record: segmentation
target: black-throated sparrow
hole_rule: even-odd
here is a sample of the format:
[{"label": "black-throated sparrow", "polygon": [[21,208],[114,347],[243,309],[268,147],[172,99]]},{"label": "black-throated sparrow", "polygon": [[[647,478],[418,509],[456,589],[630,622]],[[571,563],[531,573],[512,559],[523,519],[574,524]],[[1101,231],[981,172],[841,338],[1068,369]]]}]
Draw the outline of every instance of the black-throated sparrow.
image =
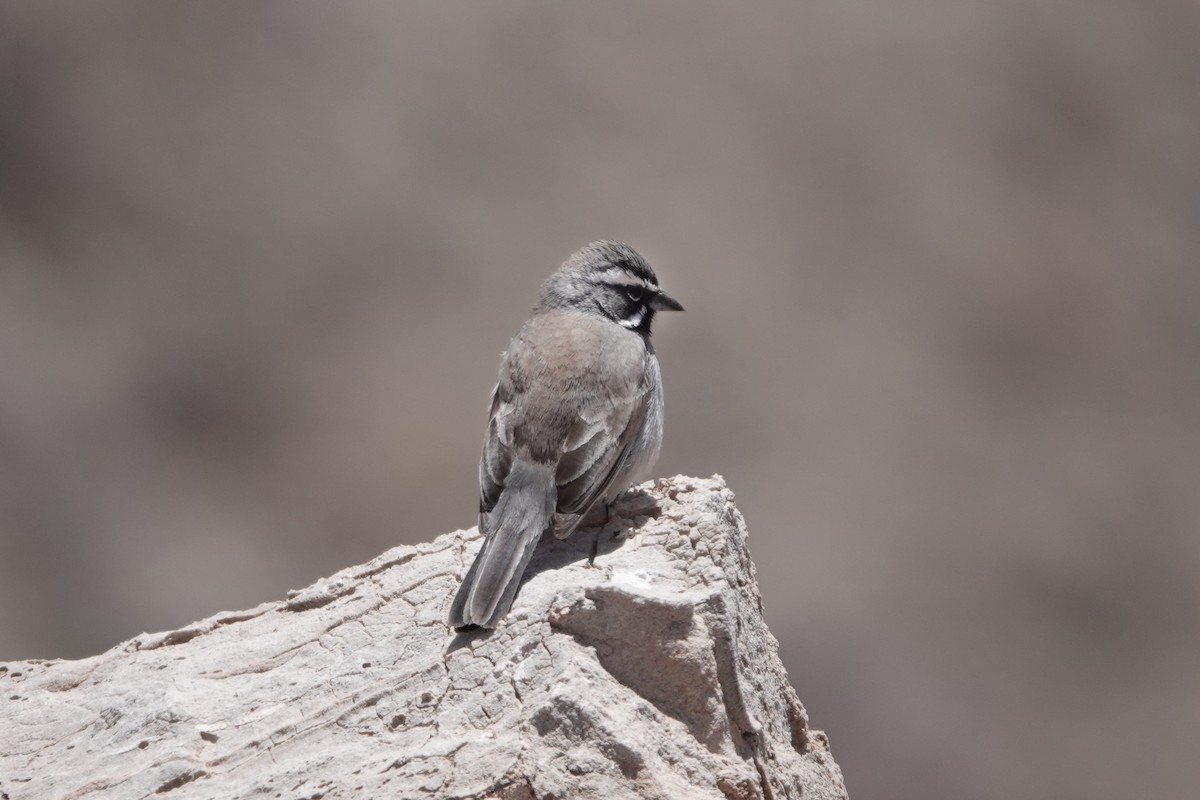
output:
[{"label": "black-throated sparrow", "polygon": [[578,250],[543,283],[538,303],[502,357],[498,383],[493,393],[480,468],[480,529],[486,540],[453,599],[449,621],[454,628],[495,627],[508,612],[539,538],[552,525],[560,538],[570,534],[591,508],[609,504],[635,481],[643,480],[659,455],[663,425],[663,397],[660,370],[649,334],[655,311],[682,310],[682,306],[659,288],[656,276],[645,260],[628,245],[602,240]]}]

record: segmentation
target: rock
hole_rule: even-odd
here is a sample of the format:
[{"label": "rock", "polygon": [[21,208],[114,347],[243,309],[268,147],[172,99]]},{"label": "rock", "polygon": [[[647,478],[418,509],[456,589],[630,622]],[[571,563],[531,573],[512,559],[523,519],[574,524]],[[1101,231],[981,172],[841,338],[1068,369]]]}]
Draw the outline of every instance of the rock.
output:
[{"label": "rock", "polygon": [[722,479],[676,478],[640,486],[622,499],[605,527],[578,531],[566,541],[544,538],[512,611],[498,630],[455,635],[445,624],[448,602],[480,542],[476,531],[457,531],[423,545],[399,547],[276,601],[247,611],[222,613],[172,632],[142,635],[100,655],[79,661],[26,661],[0,665],[0,799],[9,800],[170,797],[199,798],[565,798],[845,798],[845,788],[824,734],[810,729],[764,621],[744,524]]}]

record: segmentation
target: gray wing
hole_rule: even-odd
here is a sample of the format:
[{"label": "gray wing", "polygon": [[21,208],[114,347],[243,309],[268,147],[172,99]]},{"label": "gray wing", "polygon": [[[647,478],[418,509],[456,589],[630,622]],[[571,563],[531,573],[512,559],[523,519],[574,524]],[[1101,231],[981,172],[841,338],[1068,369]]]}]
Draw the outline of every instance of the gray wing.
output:
[{"label": "gray wing", "polygon": [[512,465],[513,452],[510,440],[510,427],[508,423],[513,411],[513,400],[511,388],[507,387],[502,391],[500,382],[493,389],[489,413],[489,419],[480,466],[480,515],[493,510],[503,489]]},{"label": "gray wing", "polygon": [[[582,515],[612,489],[643,425],[651,402],[652,375],[647,372],[623,391],[604,395],[563,397],[562,407],[572,409],[560,450],[555,476],[558,497],[557,512],[570,515]],[[480,514],[493,510],[503,489],[514,459],[514,440],[520,435],[514,429],[520,416],[517,407],[520,401],[510,385],[501,380],[493,391],[487,432],[480,464]]]},{"label": "gray wing", "polygon": [[566,443],[556,471],[559,513],[583,515],[612,489],[646,416],[650,397],[647,386],[643,384],[625,396],[605,398],[599,403],[582,411]]}]

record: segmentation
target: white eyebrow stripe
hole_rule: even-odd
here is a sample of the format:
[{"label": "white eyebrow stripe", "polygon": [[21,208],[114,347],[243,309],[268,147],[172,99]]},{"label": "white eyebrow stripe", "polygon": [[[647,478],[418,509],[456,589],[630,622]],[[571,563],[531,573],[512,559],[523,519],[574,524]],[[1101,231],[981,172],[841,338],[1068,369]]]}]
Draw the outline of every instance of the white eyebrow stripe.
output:
[{"label": "white eyebrow stripe", "polygon": [[657,286],[651,282],[630,273],[625,269],[618,267],[610,267],[600,272],[598,276],[599,281],[610,285],[639,287],[647,289],[657,289]]}]

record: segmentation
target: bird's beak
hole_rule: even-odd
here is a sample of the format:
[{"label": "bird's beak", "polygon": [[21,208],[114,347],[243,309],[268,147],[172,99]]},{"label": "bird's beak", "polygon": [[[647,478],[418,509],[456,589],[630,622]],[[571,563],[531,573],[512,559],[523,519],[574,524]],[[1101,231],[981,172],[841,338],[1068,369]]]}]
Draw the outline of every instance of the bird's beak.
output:
[{"label": "bird's beak", "polygon": [[683,305],[659,289],[651,299],[648,304],[651,309],[658,311],[684,311]]}]

